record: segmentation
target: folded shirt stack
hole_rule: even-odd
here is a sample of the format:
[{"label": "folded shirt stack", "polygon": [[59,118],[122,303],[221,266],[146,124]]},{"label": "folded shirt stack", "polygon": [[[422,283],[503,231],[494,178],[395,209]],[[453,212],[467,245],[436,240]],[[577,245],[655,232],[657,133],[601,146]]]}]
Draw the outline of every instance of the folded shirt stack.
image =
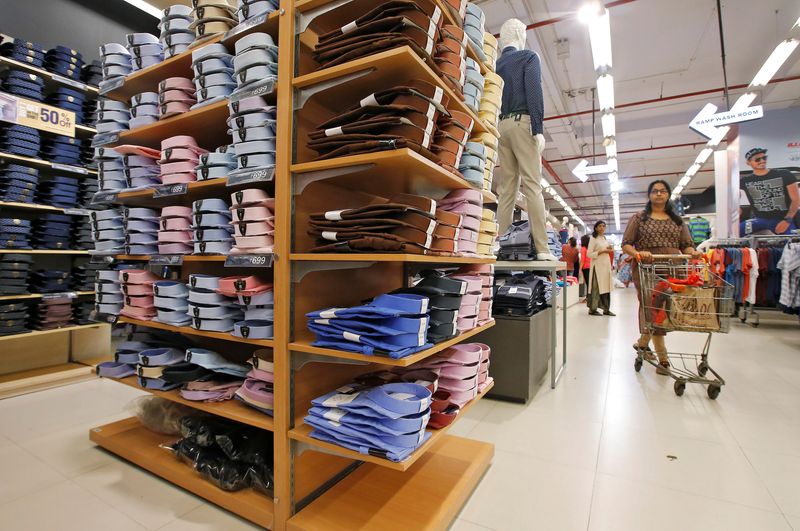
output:
[{"label": "folded shirt stack", "polygon": [[435,230],[437,225],[435,214],[437,206],[436,201],[426,197],[407,194],[397,194],[383,203],[375,203],[364,207],[311,214],[307,233],[317,239],[317,245],[311,252],[362,252],[372,250],[424,254],[432,247]]},{"label": "folded shirt stack", "polygon": [[115,147],[117,152],[122,154],[123,172],[126,178],[127,190],[140,190],[150,188],[156,185],[160,184],[160,168],[158,163],[161,153],[159,150],[141,146],[127,145]]},{"label": "folded shirt stack", "polygon": [[337,349],[371,355],[382,355],[397,359],[402,358],[431,346],[427,338],[429,300],[427,296],[410,293],[380,294],[370,303],[349,308],[330,308],[306,314],[308,329],[315,334],[314,346]]},{"label": "folded shirt stack", "polygon": [[190,207],[178,206],[168,206],[161,209],[160,226],[157,237],[159,254],[191,254],[193,250],[191,225],[192,221],[192,210]]},{"label": "folded shirt stack", "polygon": [[498,287],[494,296],[493,310],[496,315],[508,315],[529,316],[539,312],[547,306],[545,280],[533,274],[519,274],[509,276],[498,276]]},{"label": "folded shirt stack", "polygon": [[197,101],[195,85],[190,79],[179,77],[172,77],[161,81],[159,84],[159,101],[160,105],[159,114],[159,119],[166,119],[189,111]]},{"label": "folded shirt stack", "polygon": [[179,135],[161,140],[160,176],[161,182],[166,185],[188,183],[196,180],[196,173],[195,169],[199,162],[200,155],[206,154],[207,150],[200,148],[193,137],[185,135]]},{"label": "folded shirt stack", "polygon": [[321,35],[313,51],[313,58],[322,68],[335,66],[357,58],[408,45],[424,60],[430,59],[433,53],[435,43],[439,41],[439,31],[443,21],[443,14],[437,4],[430,0],[396,0],[386,5],[382,4],[358,16],[340,28]]},{"label": "folded shirt stack", "polygon": [[228,104],[230,113],[228,123],[233,139],[233,146],[236,157],[237,168],[229,173],[232,175],[262,170],[266,171],[274,168],[276,143],[275,133],[276,121],[276,107],[268,105],[265,99],[260,96],[254,96],[237,101],[233,101]]},{"label": "folded shirt stack", "polygon": [[484,78],[484,86],[478,115],[481,120],[495,128],[498,126],[502,99],[502,93],[504,82],[502,78],[497,74],[493,72],[487,72]]},{"label": "folded shirt stack", "polygon": [[189,27],[195,31],[195,42],[199,43],[207,41],[219,34],[226,32],[237,25],[236,0],[192,0],[194,21]]},{"label": "folded shirt stack", "polygon": [[551,227],[547,227],[548,247],[551,253],[555,256],[560,259],[562,255],[562,244],[556,231]]},{"label": "folded shirt stack", "polygon": [[381,457],[394,462],[403,462],[431,436],[425,429],[431,414],[431,391],[425,386],[413,383],[389,383],[372,387],[353,383],[316,398],[303,422],[313,427],[311,437],[356,451],[362,454]]},{"label": "folded shirt stack", "polygon": [[155,92],[145,92],[134,95],[131,99],[130,116],[129,128],[134,129],[146,125],[151,124],[159,120],[160,113],[159,98],[159,94]]},{"label": "folded shirt stack", "polygon": [[146,350],[151,346],[149,343],[141,341],[133,341],[129,340],[117,343],[113,362],[103,362],[97,365],[96,369],[96,373],[102,377],[123,378],[135,375],[137,366],[139,362],[139,352]]},{"label": "folded shirt stack", "polygon": [[117,133],[128,130],[130,126],[131,114],[128,106],[126,103],[104,98],[99,98],[96,103],[96,121],[95,126],[97,130],[98,134],[109,133]]},{"label": "folded shirt stack", "polygon": [[464,86],[466,79],[466,47],[468,38],[462,28],[454,25],[443,25],[440,34],[440,39],[435,48],[434,62],[437,68],[439,75],[452,90],[463,99]]},{"label": "folded shirt stack", "polygon": [[236,300],[218,293],[221,277],[199,274],[192,274],[189,278],[188,314],[192,319],[191,325],[194,329],[221,332],[231,332],[234,328],[234,323],[241,320],[242,312],[236,305]]},{"label": "folded shirt stack", "polygon": [[432,148],[436,162],[451,172],[462,177],[458,169],[467,141],[470,137],[475,121],[467,114],[448,107],[448,115],[442,114],[437,123],[437,130]]},{"label": "folded shirt stack", "polygon": [[126,241],[122,218],[119,209],[109,209],[100,211],[91,211],[90,216],[93,231],[92,235],[94,240],[94,250],[89,253],[101,255],[106,254],[111,255],[124,253]]},{"label": "folded shirt stack", "polygon": [[238,3],[237,15],[240,24],[247,22],[255,18],[263,15],[267,15],[280,8],[279,0],[239,0]]},{"label": "folded shirt stack", "polygon": [[268,79],[277,83],[278,59],[278,49],[270,35],[257,32],[246,36],[236,42],[235,47],[236,54],[233,59],[234,77],[237,87],[236,92],[245,90],[256,84],[266,83]]},{"label": "folded shirt stack", "polygon": [[272,253],[274,244],[274,214],[275,202],[274,198],[270,198],[266,191],[259,189],[246,189],[235,192],[231,195],[232,205],[230,209],[232,216],[232,223],[234,230],[235,246],[230,250],[231,254],[245,254]]},{"label": "folded shirt stack", "polygon": [[43,78],[35,74],[25,72],[20,70],[16,70],[12,68],[5,72],[3,77],[1,86],[4,92],[18,96],[21,98],[40,102],[44,100],[44,90],[45,82]]},{"label": "folded shirt stack", "polygon": [[76,178],[65,176],[53,176],[50,180],[40,183],[37,195],[37,200],[40,204],[49,205],[62,208],[75,208],[78,206],[80,197],[80,180]]},{"label": "folded shirt stack", "polygon": [[[34,227],[32,233],[32,245],[37,249],[60,250],[66,250],[71,248],[74,227],[73,226],[73,216],[62,214],[46,214],[38,217],[34,223]],[[43,204],[56,204],[44,201]]]},{"label": "folded shirt stack", "polygon": [[192,223],[194,254],[228,254],[234,242],[233,233],[233,228],[231,224],[231,214],[228,204],[222,199],[213,198],[194,201],[192,207]]},{"label": "folded shirt stack", "polygon": [[493,320],[492,315],[493,290],[494,284],[494,264],[469,264],[460,267],[456,274],[474,275],[481,278],[481,297],[479,306],[478,321],[479,326],[489,323]]},{"label": "folded shirt stack", "polygon": [[483,50],[486,58],[483,62],[484,66],[491,72],[495,72],[496,68],[496,63],[499,51],[498,46],[498,40],[494,36],[494,35],[488,32],[484,32],[484,41]]},{"label": "folded shirt stack", "polygon": [[105,86],[115,83],[120,78],[124,78],[132,72],[132,60],[131,55],[127,48],[121,44],[117,43],[109,43],[99,47],[102,65],[103,77],[100,86],[101,92]]},{"label": "folded shirt stack", "polygon": [[427,333],[430,343],[438,343],[456,336],[459,330],[458,326],[459,311],[465,299],[468,305],[474,303],[475,297],[466,295],[467,282],[459,279],[447,278],[441,271],[433,270],[425,270],[420,273],[420,278],[414,282],[411,287],[398,289],[394,293],[408,293],[428,297],[429,314],[430,318]]},{"label": "folded shirt stack", "polygon": [[76,216],[73,222],[73,229],[70,248],[78,250],[92,250],[94,247],[94,242],[92,236],[92,227],[88,216]]},{"label": "folded shirt stack", "polygon": [[0,295],[20,295],[27,294],[28,282],[33,259],[32,255],[24,254],[2,254],[0,257]]},{"label": "folded shirt stack", "polygon": [[457,319],[457,329],[460,334],[477,327],[478,325],[480,306],[482,299],[482,284],[483,280],[480,276],[461,273],[449,274],[448,278],[460,280],[466,283],[466,290],[462,297]]},{"label": "folded shirt stack", "polygon": [[431,149],[438,118],[446,106],[442,103],[445,95],[440,87],[418,81],[411,83],[411,88],[394,88],[369,96],[350,109],[324,122],[309,133],[307,146],[320,154],[319,160],[360,153],[366,153],[391,149],[410,148],[432,158]]},{"label": "folded shirt stack", "polygon": [[138,353],[138,362],[136,366],[136,373],[138,377],[138,383],[142,388],[154,390],[166,391],[178,388],[181,384],[169,382],[162,378],[163,372],[168,368],[184,362],[185,354],[181,349],[170,347],[159,347],[157,348],[149,348]]},{"label": "folded shirt stack", "polygon": [[45,68],[46,51],[42,46],[36,43],[23,40],[23,39],[14,38],[11,40],[3,43],[0,47],[0,55],[4,56],[16,61],[25,63],[38,68]]},{"label": "folded shirt stack", "polygon": [[59,293],[68,291],[69,287],[69,280],[70,272],[65,270],[38,270],[33,272],[30,276],[29,282],[31,290],[36,293]]},{"label": "folded shirt stack", "polygon": [[486,155],[486,161],[482,189],[488,191],[492,191],[492,186],[494,170],[498,162],[498,151],[499,137],[493,132],[486,132],[475,135],[471,138],[471,142],[478,142],[483,144]]},{"label": "folded shirt stack", "polygon": [[482,217],[478,237],[477,254],[484,256],[494,256],[494,252],[493,248],[498,236],[499,226],[496,220],[496,214],[492,209],[484,208],[482,211]]},{"label": "folded shirt stack", "polygon": [[459,163],[459,171],[467,182],[478,189],[482,189],[485,175],[486,157],[485,147],[482,143],[474,142],[467,142]]},{"label": "folded shirt stack", "polygon": [[119,279],[119,271],[115,270],[98,270],[96,276],[96,281],[94,286],[95,294],[95,309],[99,315],[119,315],[123,307],[124,301],[124,297]]},{"label": "folded shirt stack", "polygon": [[259,350],[254,352],[253,357],[249,362],[252,368],[247,374],[244,382],[236,392],[236,399],[262,412],[272,416],[274,407],[274,367],[273,363],[261,358],[258,354],[267,355],[271,355],[271,352],[264,350]]},{"label": "folded shirt stack", "polygon": [[448,212],[461,215],[461,224],[459,233],[458,248],[459,254],[469,256],[477,255],[478,238],[483,212],[483,197],[481,192],[476,190],[461,189],[452,191],[439,202],[439,208]]},{"label": "folded shirt stack", "polygon": [[138,269],[127,269],[119,271],[119,279],[124,297],[124,305],[119,314],[137,319],[150,320],[157,315],[154,303],[153,284],[157,281],[161,280],[158,276],[146,270]]},{"label": "folded shirt stack", "polygon": [[33,330],[50,330],[72,325],[72,299],[66,296],[62,298],[55,298],[41,299],[35,312],[31,317],[30,325]]},{"label": "folded shirt stack", "polygon": [[[448,412],[453,416],[492,382],[488,374],[491,350],[487,345],[480,343],[466,343],[453,346],[421,363],[412,366],[425,368],[437,372],[439,376],[437,391],[432,399],[440,402],[432,409],[439,413]],[[447,420],[441,415],[432,414],[431,421],[442,422]]]},{"label": "folded shirt stack", "polygon": [[161,18],[158,26],[160,31],[160,41],[164,48],[164,58],[167,59],[175,55],[185,52],[193,42],[195,37],[195,33],[190,27],[194,19],[192,14],[192,10],[189,6],[179,5],[172,5],[163,10]]},{"label": "folded shirt stack", "polygon": [[7,164],[5,165],[0,165],[0,200],[6,202],[11,202],[30,203],[34,202],[35,191],[39,182],[39,172],[36,168],[31,168],[17,164]]},{"label": "folded shirt stack", "polygon": [[81,77],[81,70],[85,63],[81,53],[65,46],[58,46],[47,51],[45,58],[45,69],[51,72],[78,81]]},{"label": "folded shirt stack", "polygon": [[[207,349],[191,347],[186,350],[184,364],[173,366],[168,373],[163,376],[167,380],[172,381],[183,376],[183,386],[180,393],[183,398],[194,401],[218,402],[232,399],[244,382],[244,378],[250,369],[248,365],[230,360],[218,353]],[[199,371],[207,371],[201,378],[190,381],[185,381],[188,377],[187,372],[199,373]]]},{"label": "folded shirt stack", "polygon": [[84,264],[73,266],[71,273],[69,286],[71,290],[78,291],[92,291],[97,280],[97,273],[104,265],[97,263],[85,262]]},{"label": "folded shirt stack", "polygon": [[97,165],[98,171],[98,183],[99,189],[103,191],[122,190],[127,188],[127,179],[125,175],[123,155],[112,148],[99,147],[94,149],[94,160]]},{"label": "folded shirt stack", "polygon": [[484,51],[485,18],[485,14],[479,6],[471,2],[467,4],[466,11],[464,18],[464,30],[468,37],[476,54],[482,62],[486,59],[486,55]]},{"label": "folded shirt stack", "polygon": [[94,209],[103,208],[96,205],[92,205],[93,196],[99,191],[99,179],[88,175],[82,179],[79,184],[79,204],[81,208],[90,209]]},{"label": "folded shirt stack", "polygon": [[194,73],[195,96],[198,102],[191,107],[196,108],[216,102],[225,100],[233,91],[236,87],[236,83],[233,78],[233,57],[224,44],[218,43],[198,48],[192,52],[192,66]]},{"label": "folded shirt stack", "polygon": [[73,323],[80,325],[92,324],[94,321],[92,317],[94,309],[94,302],[88,298],[84,297],[82,298],[77,298],[72,301],[72,307]]},{"label": "folded shirt stack", "polygon": [[132,33],[126,35],[127,47],[131,60],[132,71],[135,72],[158,64],[164,60],[164,53],[163,46],[157,36],[147,33]]},{"label": "folded shirt stack", "polygon": [[154,320],[166,324],[178,326],[185,326],[190,324],[191,320],[187,313],[188,309],[188,298],[189,292],[188,287],[185,283],[169,280],[162,280],[154,282],[153,286],[154,304],[157,311],[157,315]]},{"label": "folded shirt stack", "polygon": [[63,164],[76,165],[81,165],[81,160],[83,140],[60,135],[54,135],[43,140],[40,156],[52,162]]},{"label": "folded shirt stack", "polygon": [[82,110],[80,115],[82,119],[78,120],[76,119],[77,123],[90,127],[94,127],[97,119],[97,111],[96,107],[98,98],[90,94],[86,94],[83,101]]},{"label": "folded shirt stack", "polygon": [[236,169],[237,165],[235,155],[235,151],[232,145],[218,147],[214,152],[212,152],[200,155],[198,163],[195,170],[197,180],[208,180],[227,177],[230,172]]},{"label": "folded shirt stack", "polygon": [[159,212],[153,209],[140,207],[124,207],[122,211],[126,244],[126,254],[135,255],[149,255],[158,254],[158,235],[160,224],[160,217]]},{"label": "folded shirt stack", "polygon": [[31,241],[32,221],[27,219],[15,218],[0,218],[0,248],[9,249],[31,249]]},{"label": "folded shirt stack", "polygon": [[0,303],[0,337],[10,335],[14,335],[31,331],[27,328],[30,307],[26,302],[8,303]]},{"label": "folded shirt stack", "polygon": [[80,90],[62,86],[59,86],[45,98],[45,103],[63,109],[70,111],[75,113],[75,122],[79,124],[84,122],[84,107],[87,97],[86,93]]},{"label": "folded shirt stack", "polygon": [[[233,336],[249,339],[269,339],[273,337],[273,319],[264,317],[273,316],[272,304],[274,304],[273,289],[272,284],[256,276],[231,276],[220,279],[217,293],[229,297],[237,299],[238,304],[245,312],[245,319],[234,323]],[[269,305],[269,309],[262,309],[257,307]]]},{"label": "folded shirt stack", "polygon": [[38,130],[30,127],[6,123],[0,123],[0,151],[17,155],[31,157],[38,157],[41,145],[41,135]]},{"label": "folded shirt stack", "polygon": [[437,208],[435,213],[436,221],[436,228],[434,229],[432,245],[429,254],[445,256],[451,256],[459,253],[458,241],[460,236],[461,226],[461,215],[449,212],[441,208]]},{"label": "folded shirt stack", "polygon": [[467,106],[476,113],[480,112],[481,100],[483,95],[485,79],[481,73],[479,63],[471,58],[466,58],[466,81],[464,87],[464,100]]},{"label": "folded shirt stack", "polygon": [[98,86],[103,76],[102,62],[96,60],[86,64],[82,69],[81,79],[90,86]]}]

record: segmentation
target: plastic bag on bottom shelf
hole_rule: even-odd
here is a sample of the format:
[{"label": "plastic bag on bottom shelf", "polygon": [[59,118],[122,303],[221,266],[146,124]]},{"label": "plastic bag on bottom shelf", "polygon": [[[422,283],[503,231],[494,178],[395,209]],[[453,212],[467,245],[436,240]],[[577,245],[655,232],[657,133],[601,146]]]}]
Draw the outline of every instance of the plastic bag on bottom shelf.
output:
[{"label": "plastic bag on bottom shelf", "polygon": [[128,403],[125,407],[125,411],[135,416],[149,430],[168,435],[181,435],[181,419],[195,412],[192,408],[155,396],[140,396]]}]

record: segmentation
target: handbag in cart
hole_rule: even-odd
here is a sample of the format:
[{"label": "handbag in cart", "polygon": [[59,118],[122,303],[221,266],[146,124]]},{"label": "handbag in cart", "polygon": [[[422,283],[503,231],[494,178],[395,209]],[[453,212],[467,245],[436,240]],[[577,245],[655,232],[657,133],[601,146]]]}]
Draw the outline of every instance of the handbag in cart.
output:
[{"label": "handbag in cart", "polygon": [[669,313],[670,328],[684,330],[711,332],[719,331],[720,326],[716,304],[717,298],[717,287],[707,287],[687,286],[681,293],[672,295]]}]

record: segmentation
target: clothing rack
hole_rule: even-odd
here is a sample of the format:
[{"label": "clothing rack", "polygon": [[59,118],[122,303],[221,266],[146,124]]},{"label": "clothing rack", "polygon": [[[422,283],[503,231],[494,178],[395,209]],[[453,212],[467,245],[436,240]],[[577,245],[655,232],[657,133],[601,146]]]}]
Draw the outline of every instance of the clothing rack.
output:
[{"label": "clothing rack", "polygon": [[[750,241],[750,247],[755,249],[761,246],[772,244],[784,244],[792,242],[800,242],[800,234],[793,234],[789,235],[752,235],[746,238]],[[758,327],[760,320],[759,311],[777,312],[781,310],[777,307],[767,306],[760,306],[746,302],[740,311],[740,321],[754,327]]]}]

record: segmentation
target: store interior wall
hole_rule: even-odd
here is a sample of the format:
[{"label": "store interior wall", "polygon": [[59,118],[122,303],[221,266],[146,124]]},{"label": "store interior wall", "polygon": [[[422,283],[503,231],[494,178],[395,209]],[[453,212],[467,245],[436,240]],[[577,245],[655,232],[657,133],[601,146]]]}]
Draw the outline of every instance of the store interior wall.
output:
[{"label": "store interior wall", "polygon": [[60,45],[68,46],[81,52],[87,61],[99,59],[99,45],[112,42],[120,42],[121,36],[134,32],[146,32],[158,34],[157,19],[121,0],[0,0],[0,33],[36,42],[47,49]]}]

